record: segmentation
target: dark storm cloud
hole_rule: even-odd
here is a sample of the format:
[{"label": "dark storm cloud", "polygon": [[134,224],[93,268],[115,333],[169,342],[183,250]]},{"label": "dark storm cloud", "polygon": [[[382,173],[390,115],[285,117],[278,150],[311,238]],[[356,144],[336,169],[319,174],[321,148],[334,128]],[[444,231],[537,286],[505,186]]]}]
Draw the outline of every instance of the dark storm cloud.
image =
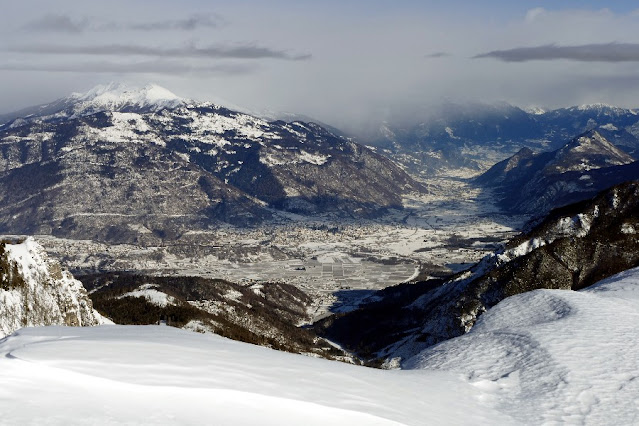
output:
[{"label": "dark storm cloud", "polygon": [[521,47],[505,50],[497,50],[477,55],[473,58],[492,58],[508,62],[520,62],[538,60],[568,60],[590,62],[634,62],[639,61],[639,44],[633,43],[608,43],[606,44],[590,44],[574,46],[561,46],[554,44],[531,47]]},{"label": "dark storm cloud", "polygon": [[150,56],[170,58],[221,58],[244,59],[264,59],[297,60],[306,60],[311,58],[311,54],[291,55],[285,51],[252,45],[234,46],[211,46],[201,48],[191,45],[175,48],[165,48],[136,45],[128,45],[120,44],[75,46],[38,44],[39,45],[27,45],[12,47],[6,50],[17,53],[60,55],[85,55]]},{"label": "dark storm cloud", "polygon": [[429,54],[425,55],[426,58],[442,58],[451,56],[451,54],[447,52],[436,52]]},{"label": "dark storm cloud", "polygon": [[87,31],[119,31],[123,30],[142,31],[168,31],[172,30],[181,31],[191,31],[201,28],[215,28],[225,23],[224,19],[217,14],[210,15],[194,16],[182,19],[175,19],[152,22],[145,22],[129,23],[109,21],[105,22],[91,18],[75,19],[66,15],[61,15],[49,14],[30,22],[23,26],[24,30],[28,31],[60,33],[79,33]]},{"label": "dark storm cloud", "polygon": [[19,64],[0,64],[0,70],[13,71],[69,72],[78,73],[111,73],[134,74],[157,74],[176,75],[192,73],[209,74],[240,75],[248,74],[257,70],[256,65],[242,64],[224,64],[211,66],[191,65],[178,62],[158,61],[154,61],[130,63],[120,63],[104,61],[97,62],[73,63],[31,64],[27,63]]}]

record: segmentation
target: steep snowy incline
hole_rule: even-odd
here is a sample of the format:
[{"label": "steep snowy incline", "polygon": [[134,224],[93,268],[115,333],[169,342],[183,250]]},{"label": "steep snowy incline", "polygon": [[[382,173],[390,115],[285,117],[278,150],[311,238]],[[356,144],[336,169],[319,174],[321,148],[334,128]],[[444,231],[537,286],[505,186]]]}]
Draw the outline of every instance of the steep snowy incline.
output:
[{"label": "steep snowy incline", "polygon": [[48,325],[91,326],[109,322],[92,308],[92,304],[81,282],[75,280],[69,272],[62,269],[58,263],[48,258],[43,248],[30,237],[21,243],[12,243],[8,241],[0,241],[0,338],[22,327],[27,327]]},{"label": "steep snowy incline", "polygon": [[432,371],[383,371],[279,352],[210,335],[203,335],[160,326],[105,326],[90,329],[50,327],[22,330],[0,342],[0,423],[16,424],[127,424],[306,425],[338,425],[513,424],[510,419],[481,403],[482,391],[466,383],[454,374]]},{"label": "steep snowy incline", "polygon": [[490,405],[526,424],[635,424],[639,417],[638,397],[639,385],[639,331],[636,326],[639,315],[639,267],[614,276],[580,292],[565,290],[537,290],[508,298],[484,314],[468,334],[427,349],[406,364],[409,368],[446,370],[462,373],[469,383],[491,395],[486,400]]}]

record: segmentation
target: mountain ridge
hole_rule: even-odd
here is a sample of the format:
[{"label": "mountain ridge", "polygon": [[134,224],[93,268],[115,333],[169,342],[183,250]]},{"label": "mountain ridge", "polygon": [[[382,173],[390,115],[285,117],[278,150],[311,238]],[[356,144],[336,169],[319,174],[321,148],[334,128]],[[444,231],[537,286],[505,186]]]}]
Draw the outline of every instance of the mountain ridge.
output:
[{"label": "mountain ridge", "polygon": [[577,136],[562,147],[554,151],[535,153],[526,147],[513,156],[495,165],[475,179],[476,183],[485,187],[496,189],[502,207],[508,211],[531,214],[541,216],[554,208],[587,198],[608,187],[626,181],[639,178],[635,171],[634,158],[614,145],[611,141],[604,137],[599,129],[594,129]]},{"label": "mountain ridge", "polygon": [[[467,333],[484,312],[508,297],[540,288],[578,290],[585,288],[600,280],[622,271],[639,266],[639,245],[635,235],[639,230],[639,183],[635,181],[618,185],[600,193],[594,198],[554,210],[542,221],[507,243],[506,246],[487,256],[474,266],[449,278],[387,288],[378,292],[356,311],[343,315],[338,315],[315,324],[320,335],[324,335],[365,358],[382,360],[386,366],[395,365],[438,343]],[[376,322],[375,329],[370,329],[371,320]]]},{"label": "mountain ridge", "polygon": [[[180,103],[169,107],[160,95],[159,108],[131,109],[129,104],[113,103],[113,95],[97,103],[111,109],[95,112],[89,107],[87,115],[75,114],[73,107],[65,109],[70,113],[35,116],[23,121],[15,120],[0,127],[0,201],[5,207],[0,232],[15,234],[50,234],[75,238],[93,238],[104,241],[155,243],[165,239],[174,240],[189,230],[202,230],[225,223],[240,226],[252,226],[273,217],[278,210],[312,215],[323,214],[351,217],[373,217],[393,208],[402,209],[402,193],[426,190],[391,161],[367,148],[334,134],[314,123],[268,121],[209,103]],[[96,99],[108,92],[97,88],[92,94],[76,98]],[[133,95],[124,89],[124,99],[146,99],[148,93]],[[86,106],[80,101],[80,111]]]},{"label": "mountain ridge", "polygon": [[587,131],[598,129],[610,132],[607,136],[618,146],[631,147],[636,151],[639,141],[639,116],[637,110],[597,104],[545,110],[525,110],[507,103],[491,104],[474,103],[460,104],[450,102],[431,110],[414,114],[410,112],[380,120],[377,127],[369,126],[368,131],[354,131],[366,142],[383,150],[390,157],[403,164],[410,170],[426,177],[454,173],[463,177],[468,177],[487,170],[491,166],[525,147],[538,151],[558,150],[569,140]]}]

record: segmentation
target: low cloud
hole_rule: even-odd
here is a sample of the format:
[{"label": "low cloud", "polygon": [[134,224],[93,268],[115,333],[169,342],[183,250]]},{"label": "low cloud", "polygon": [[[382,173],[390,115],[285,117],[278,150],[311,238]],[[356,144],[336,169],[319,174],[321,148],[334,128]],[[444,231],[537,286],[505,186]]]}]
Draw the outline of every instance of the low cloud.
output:
[{"label": "low cloud", "polygon": [[80,33],[86,30],[90,24],[88,20],[89,19],[75,20],[68,16],[62,15],[57,15],[49,14],[30,22],[23,26],[23,29],[28,31],[45,32],[72,33]]},{"label": "low cloud", "polygon": [[254,45],[198,47],[191,45],[175,48],[154,47],[137,45],[125,45],[121,44],[74,46],[37,44],[39,45],[26,45],[8,48],[8,51],[16,53],[62,55],[95,55],[140,56],[152,56],[166,58],[220,58],[243,59],[274,59],[298,61],[311,59],[311,54],[291,54],[287,52]]},{"label": "low cloud", "polygon": [[521,47],[505,50],[497,50],[477,55],[473,58],[492,58],[507,62],[521,62],[537,60],[567,60],[589,62],[635,62],[639,61],[639,44],[635,43],[608,43],[606,44],[589,44],[574,46],[563,46],[552,44],[533,47]]},{"label": "low cloud", "polygon": [[224,64],[209,66],[210,65],[186,64],[180,62],[166,61],[154,61],[127,63],[123,63],[103,61],[95,61],[97,62],[73,63],[62,63],[44,64],[22,63],[0,64],[0,70],[15,71],[53,72],[76,73],[105,73],[128,74],[157,74],[176,75],[193,73],[206,74],[243,75],[252,73],[257,70],[257,66],[250,64]]},{"label": "low cloud", "polygon": [[127,29],[142,31],[157,31],[174,30],[191,31],[200,28],[215,28],[224,23],[223,19],[217,15],[213,15],[209,16],[194,16],[189,18],[176,20],[169,20],[157,22],[129,24],[123,26]]},{"label": "low cloud", "polygon": [[39,32],[62,33],[80,33],[88,31],[100,32],[130,30],[131,31],[191,31],[201,28],[216,28],[224,24],[225,20],[220,16],[216,14],[212,14],[199,16],[193,16],[181,19],[177,19],[149,22],[140,22],[132,23],[109,21],[106,22],[91,18],[74,19],[72,16],[49,14],[30,22],[23,26],[23,30]]},{"label": "low cloud", "polygon": [[451,54],[447,52],[443,52],[436,52],[429,54],[425,55],[426,58],[442,58],[451,56]]}]

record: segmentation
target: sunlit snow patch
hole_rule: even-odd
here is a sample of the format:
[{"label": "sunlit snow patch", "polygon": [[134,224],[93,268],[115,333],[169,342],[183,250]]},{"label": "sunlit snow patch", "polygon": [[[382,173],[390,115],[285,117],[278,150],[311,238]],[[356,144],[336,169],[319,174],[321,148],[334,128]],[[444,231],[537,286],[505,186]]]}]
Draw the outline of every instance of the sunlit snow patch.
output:
[{"label": "sunlit snow patch", "polygon": [[139,287],[135,290],[130,292],[125,293],[118,297],[120,299],[126,297],[143,297],[150,303],[160,307],[165,307],[171,305],[175,305],[175,298],[163,292],[156,290],[157,284],[144,284]]}]

